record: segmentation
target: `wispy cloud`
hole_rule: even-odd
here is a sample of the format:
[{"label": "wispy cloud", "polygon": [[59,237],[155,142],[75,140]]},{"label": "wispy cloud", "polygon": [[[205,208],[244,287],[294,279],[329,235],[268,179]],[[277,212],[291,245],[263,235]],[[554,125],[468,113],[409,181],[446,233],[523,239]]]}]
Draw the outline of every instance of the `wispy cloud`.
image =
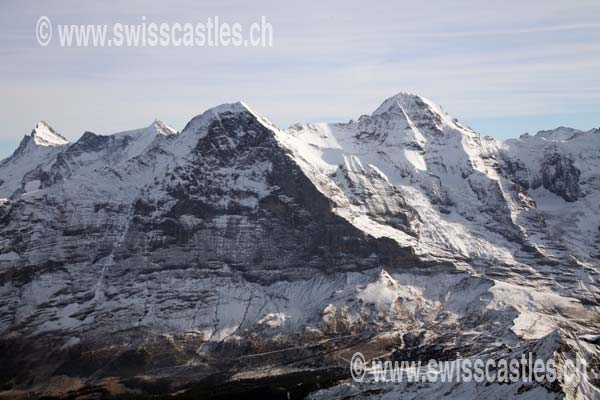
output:
[{"label": "wispy cloud", "polygon": [[548,26],[530,27],[503,29],[499,29],[476,31],[455,31],[433,32],[399,32],[397,36],[415,38],[429,38],[452,37],[470,37],[487,36],[510,35],[515,35],[552,32],[598,29],[600,28],[600,23],[589,22],[591,23],[587,23],[569,24]]}]

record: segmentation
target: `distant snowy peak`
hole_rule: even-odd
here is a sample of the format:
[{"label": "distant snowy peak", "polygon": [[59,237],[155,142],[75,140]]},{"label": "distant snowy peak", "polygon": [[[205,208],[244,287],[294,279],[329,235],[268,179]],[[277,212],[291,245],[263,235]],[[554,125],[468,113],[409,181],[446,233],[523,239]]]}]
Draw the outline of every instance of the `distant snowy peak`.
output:
[{"label": "distant snowy peak", "polygon": [[24,183],[23,181],[26,176],[36,169],[43,170],[49,166],[55,159],[58,154],[68,147],[69,142],[44,121],[39,121],[29,135],[25,135],[17,148],[10,157],[0,161],[0,198],[9,198],[18,190],[23,188]]},{"label": "distant snowy peak", "polygon": [[34,164],[41,158],[45,157],[49,154],[53,154],[57,151],[61,151],[63,147],[70,143],[63,136],[59,134],[49,125],[44,121],[39,121],[29,135],[25,135],[17,148],[9,158],[0,161],[0,165],[4,165],[8,163],[13,163],[20,159],[24,159],[22,162]]},{"label": "distant snowy peak", "polygon": [[164,139],[177,136],[177,130],[159,120],[154,120],[151,124],[143,128],[124,131],[108,135],[101,135],[87,131],[74,143],[65,151],[65,156],[78,165],[98,163],[106,163],[106,160],[111,160],[111,164],[115,165],[119,163],[126,162],[145,153],[155,146],[160,144]]},{"label": "distant snowy peak", "polygon": [[446,114],[441,108],[430,101],[417,95],[404,92],[398,94],[387,99],[372,113],[371,117],[378,117],[385,116],[405,120],[410,127],[416,126],[418,128],[426,124],[427,126],[438,130],[442,128],[442,122]]},{"label": "distant snowy peak", "polygon": [[385,121],[389,128],[396,131],[403,126],[407,134],[416,138],[423,136],[423,141],[426,137],[433,138],[440,138],[449,135],[454,135],[458,133],[461,136],[468,136],[472,138],[480,136],[468,127],[461,124],[455,119],[450,116],[442,107],[432,101],[418,95],[406,92],[401,92],[387,99],[368,117],[361,118],[359,122],[365,122],[365,120],[380,120]]},{"label": "distant snowy peak", "polygon": [[67,144],[68,140],[58,133],[48,124],[44,121],[39,121],[36,126],[31,132],[31,136],[36,144],[40,146],[61,146]]},{"label": "distant snowy peak", "polygon": [[235,114],[243,112],[247,110],[243,103],[239,102],[234,103],[222,104],[221,105],[211,108],[193,117],[186,125],[182,131],[182,136],[188,135],[190,134],[203,132],[204,128],[210,124],[215,118],[219,118],[220,114]]},{"label": "distant snowy peak", "polygon": [[216,122],[226,121],[231,119],[235,120],[241,117],[255,120],[263,126],[274,132],[280,131],[276,126],[265,117],[259,114],[246,104],[240,101],[239,102],[222,104],[209,109],[202,113],[192,118],[185,126],[181,133],[182,137],[199,134],[204,135],[207,131],[207,127]]},{"label": "distant snowy peak", "polygon": [[174,135],[178,134],[178,131],[174,128],[167,124],[157,119],[155,119],[151,126],[155,129],[157,133],[166,136]]},{"label": "distant snowy peak", "polygon": [[401,92],[385,100],[372,114],[372,116],[380,115],[386,113],[394,113],[410,115],[415,115],[423,113],[428,113],[435,112],[439,114],[445,114],[441,107],[437,105],[425,98],[415,94],[407,92]]},{"label": "distant snowy peak", "polygon": [[130,130],[115,133],[107,136],[128,136],[133,137],[145,135],[146,136],[155,136],[159,135],[164,136],[169,136],[178,134],[177,130],[169,125],[157,119],[155,119],[151,124],[146,127]]},{"label": "distant snowy peak", "polygon": [[583,131],[576,129],[562,126],[555,129],[549,130],[542,130],[536,133],[535,137],[545,139],[551,141],[564,141],[568,140],[572,138],[576,135],[582,133]]},{"label": "distant snowy peak", "polygon": [[[527,133],[522,134],[518,139],[527,140],[542,140],[548,142],[566,142],[583,136],[590,137],[600,134],[600,128],[594,128],[587,131],[583,131],[578,129],[561,126],[554,129],[538,131],[534,136]],[[508,139],[509,141],[514,139]]]}]

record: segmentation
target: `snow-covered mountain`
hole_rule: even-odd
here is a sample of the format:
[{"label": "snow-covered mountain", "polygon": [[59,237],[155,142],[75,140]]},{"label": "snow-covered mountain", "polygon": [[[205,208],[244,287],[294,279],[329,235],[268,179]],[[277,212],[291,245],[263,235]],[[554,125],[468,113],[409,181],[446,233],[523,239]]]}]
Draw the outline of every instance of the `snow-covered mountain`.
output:
[{"label": "snow-covered mountain", "polygon": [[[46,170],[47,164],[53,162],[56,156],[65,148],[68,143],[66,139],[56,132],[44,121],[39,121],[36,126],[29,135],[24,136],[19,146],[10,157],[0,162],[0,166],[2,173],[0,180],[0,197],[6,198],[12,195],[19,189],[26,190],[22,184],[26,174],[38,168],[42,172]],[[30,179],[29,176],[26,180],[30,187],[35,184],[36,179]]]},{"label": "snow-covered mountain", "polygon": [[546,396],[591,397],[600,395],[596,367],[600,361],[599,345],[591,340],[600,331],[600,247],[600,132],[560,128],[501,143],[477,133],[451,117],[431,101],[410,93],[400,93],[356,121],[334,124],[297,124],[283,131],[242,103],[221,105],[193,118],[180,133],[157,120],[147,128],[105,136],[87,132],[72,145],[42,121],[0,167],[0,344],[3,351],[0,376],[6,396],[28,393],[64,396],[67,389],[88,393],[181,393],[192,396],[252,393],[298,396],[341,381],[329,389],[312,393],[314,398],[394,396],[405,387],[377,387],[342,382],[349,374],[347,361],[357,349],[373,356],[388,353],[397,358],[451,358],[544,348],[543,355],[556,358],[563,374],[565,358],[575,355],[588,361],[589,374],[559,385],[525,384],[464,387],[447,384],[418,389],[410,398],[429,398],[446,394],[465,397]]}]

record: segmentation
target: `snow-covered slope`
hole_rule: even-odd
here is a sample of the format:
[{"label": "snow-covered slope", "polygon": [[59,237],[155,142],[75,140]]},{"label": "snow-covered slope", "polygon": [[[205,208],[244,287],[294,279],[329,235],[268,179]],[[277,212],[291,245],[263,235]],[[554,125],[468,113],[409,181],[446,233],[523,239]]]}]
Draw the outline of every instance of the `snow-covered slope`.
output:
[{"label": "snow-covered slope", "polygon": [[[357,121],[335,124],[298,124],[282,131],[243,103],[223,104],[194,117],[180,133],[157,120],[147,128],[104,136],[88,132],[71,145],[45,125],[39,125],[12,156],[0,164],[0,283],[0,335],[4,353],[0,376],[9,397],[21,389],[38,394],[63,395],[65,387],[112,392],[115,380],[126,391],[148,392],[148,382],[162,382],[158,392],[218,390],[224,383],[252,385],[284,375],[293,391],[308,392],[312,386],[297,385],[316,367],[330,384],[343,356],[357,346],[379,354],[407,351],[406,342],[420,349],[420,356],[481,353],[553,342],[548,354],[574,352],[594,363],[599,360],[593,344],[579,344],[579,335],[598,335],[599,313],[597,206],[600,146],[597,132],[547,133],[504,143],[480,135],[451,117],[432,102],[414,94],[400,93]],[[430,388],[422,393],[453,393],[460,396],[536,391],[554,396],[556,391],[593,393],[598,388],[586,381],[571,387],[493,388]],[[361,397],[363,388],[331,392]]]}]

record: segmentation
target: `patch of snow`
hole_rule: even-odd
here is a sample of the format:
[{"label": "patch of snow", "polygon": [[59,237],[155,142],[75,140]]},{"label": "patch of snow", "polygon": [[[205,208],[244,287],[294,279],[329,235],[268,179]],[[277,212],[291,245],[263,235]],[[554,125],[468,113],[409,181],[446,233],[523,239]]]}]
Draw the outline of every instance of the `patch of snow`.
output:
[{"label": "patch of snow", "polygon": [[270,313],[266,315],[258,321],[258,324],[265,325],[266,325],[272,328],[278,328],[283,326],[288,317],[285,313]]}]

